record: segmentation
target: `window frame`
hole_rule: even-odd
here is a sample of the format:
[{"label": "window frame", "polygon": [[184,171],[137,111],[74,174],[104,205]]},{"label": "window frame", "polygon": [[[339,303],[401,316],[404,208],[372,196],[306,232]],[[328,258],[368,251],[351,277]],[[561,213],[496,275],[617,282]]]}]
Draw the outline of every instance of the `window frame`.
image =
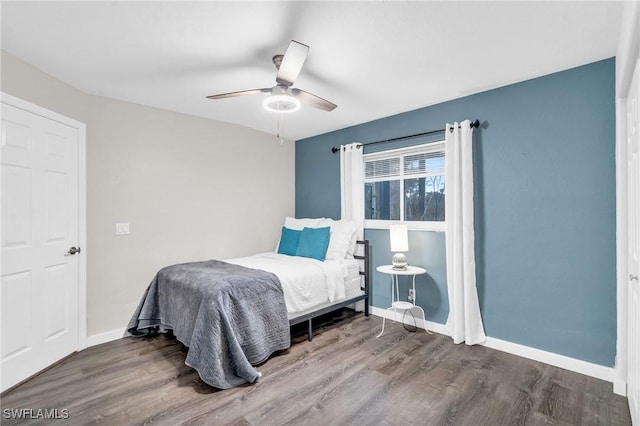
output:
[{"label": "window frame", "polygon": [[[441,152],[445,155],[445,140],[437,140],[435,141],[413,146],[369,153],[363,155],[363,185],[379,181],[392,181],[396,180],[400,181],[400,217],[405,218],[405,180],[418,178],[431,175],[429,173],[419,174],[404,174],[404,164],[403,157],[410,155],[425,153],[426,154]],[[445,232],[446,228],[446,190],[445,193],[445,221],[416,221],[394,220],[364,219],[364,228],[369,229],[389,229],[389,225],[401,223],[406,224],[409,230],[416,230],[440,232]],[[401,158],[400,165],[400,172],[399,177],[394,177],[366,178],[366,163],[371,161],[395,158]]]}]

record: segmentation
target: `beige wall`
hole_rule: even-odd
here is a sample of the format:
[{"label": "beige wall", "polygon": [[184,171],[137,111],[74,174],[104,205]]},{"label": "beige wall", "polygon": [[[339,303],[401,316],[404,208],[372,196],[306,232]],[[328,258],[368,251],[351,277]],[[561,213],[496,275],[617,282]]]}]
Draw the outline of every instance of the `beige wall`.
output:
[{"label": "beige wall", "polygon": [[[124,327],[156,271],[167,264],[216,258],[221,259],[271,250],[275,247],[284,217],[294,213],[294,144],[288,140],[282,148],[274,136],[239,126],[105,98],[85,95],[3,52],[2,60],[2,91],[87,123],[87,324],[88,336]],[[129,222],[132,234],[126,236],[115,236],[115,223]]]},{"label": "beige wall", "polygon": [[89,96],[78,90],[54,78],[4,51],[1,51],[0,89],[4,92],[84,123],[87,124],[88,104]]}]

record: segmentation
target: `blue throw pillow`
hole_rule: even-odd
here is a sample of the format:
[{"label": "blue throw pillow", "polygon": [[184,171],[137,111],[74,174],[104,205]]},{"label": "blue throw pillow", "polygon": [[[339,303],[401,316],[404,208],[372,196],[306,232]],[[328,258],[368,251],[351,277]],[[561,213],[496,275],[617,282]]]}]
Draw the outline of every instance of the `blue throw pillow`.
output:
[{"label": "blue throw pillow", "polygon": [[290,229],[285,227],[282,227],[281,239],[278,248],[278,253],[292,256],[296,255],[300,237],[302,231]]},{"label": "blue throw pillow", "polygon": [[324,262],[330,238],[330,227],[316,228],[309,228],[305,227],[301,232],[296,253],[297,256],[313,258]]}]

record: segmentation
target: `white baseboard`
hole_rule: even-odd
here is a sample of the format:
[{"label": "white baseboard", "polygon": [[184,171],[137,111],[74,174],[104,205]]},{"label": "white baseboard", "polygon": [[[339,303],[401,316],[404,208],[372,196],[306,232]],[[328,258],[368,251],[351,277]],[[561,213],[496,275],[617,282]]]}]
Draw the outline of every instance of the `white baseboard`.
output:
[{"label": "white baseboard", "polygon": [[[615,368],[603,366],[557,354],[510,342],[490,337],[487,337],[487,340],[481,345],[494,349],[536,361],[542,362],[550,365],[613,383],[613,389],[614,393],[625,396],[626,394],[626,383],[622,381],[617,377]],[[371,307],[371,314],[389,319],[394,319],[394,311],[375,307]],[[441,334],[449,336],[450,334],[446,329],[445,325],[428,321],[426,323],[429,330]],[[405,324],[414,325],[413,317],[404,316]],[[421,319],[416,318],[416,322],[418,327],[425,329],[425,322]],[[403,315],[398,313],[398,321],[402,321]]]},{"label": "white baseboard", "polygon": [[98,345],[104,343],[122,338],[124,335],[126,328],[117,329],[105,332],[87,336],[87,347]]},{"label": "white baseboard", "polygon": [[616,382],[614,367],[607,367],[565,356],[514,343],[490,337],[487,337],[486,341],[483,345],[487,347],[551,365],[613,383],[615,388]]},{"label": "white baseboard", "polygon": [[626,381],[618,379],[615,379],[613,383],[613,392],[618,395],[625,397],[627,397],[627,392]]}]

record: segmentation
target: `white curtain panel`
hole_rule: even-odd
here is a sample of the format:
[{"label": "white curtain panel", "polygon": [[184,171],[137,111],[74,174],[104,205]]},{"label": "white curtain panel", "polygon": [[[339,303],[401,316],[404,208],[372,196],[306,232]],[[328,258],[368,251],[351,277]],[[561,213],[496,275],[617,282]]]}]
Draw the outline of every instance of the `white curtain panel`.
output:
[{"label": "white curtain panel", "polygon": [[473,174],[472,149],[472,140],[473,130],[468,119],[460,123],[447,124],[445,134],[445,174],[446,196],[446,247],[447,281],[449,304],[449,315],[445,326],[456,344],[464,342],[469,345],[485,342],[486,338],[482,322],[476,285],[474,237]]},{"label": "white curtain panel", "polygon": [[364,207],[363,147],[362,144],[354,143],[340,146],[340,173],[341,195],[341,219],[352,220],[357,223],[357,235],[358,239],[363,239]]}]

